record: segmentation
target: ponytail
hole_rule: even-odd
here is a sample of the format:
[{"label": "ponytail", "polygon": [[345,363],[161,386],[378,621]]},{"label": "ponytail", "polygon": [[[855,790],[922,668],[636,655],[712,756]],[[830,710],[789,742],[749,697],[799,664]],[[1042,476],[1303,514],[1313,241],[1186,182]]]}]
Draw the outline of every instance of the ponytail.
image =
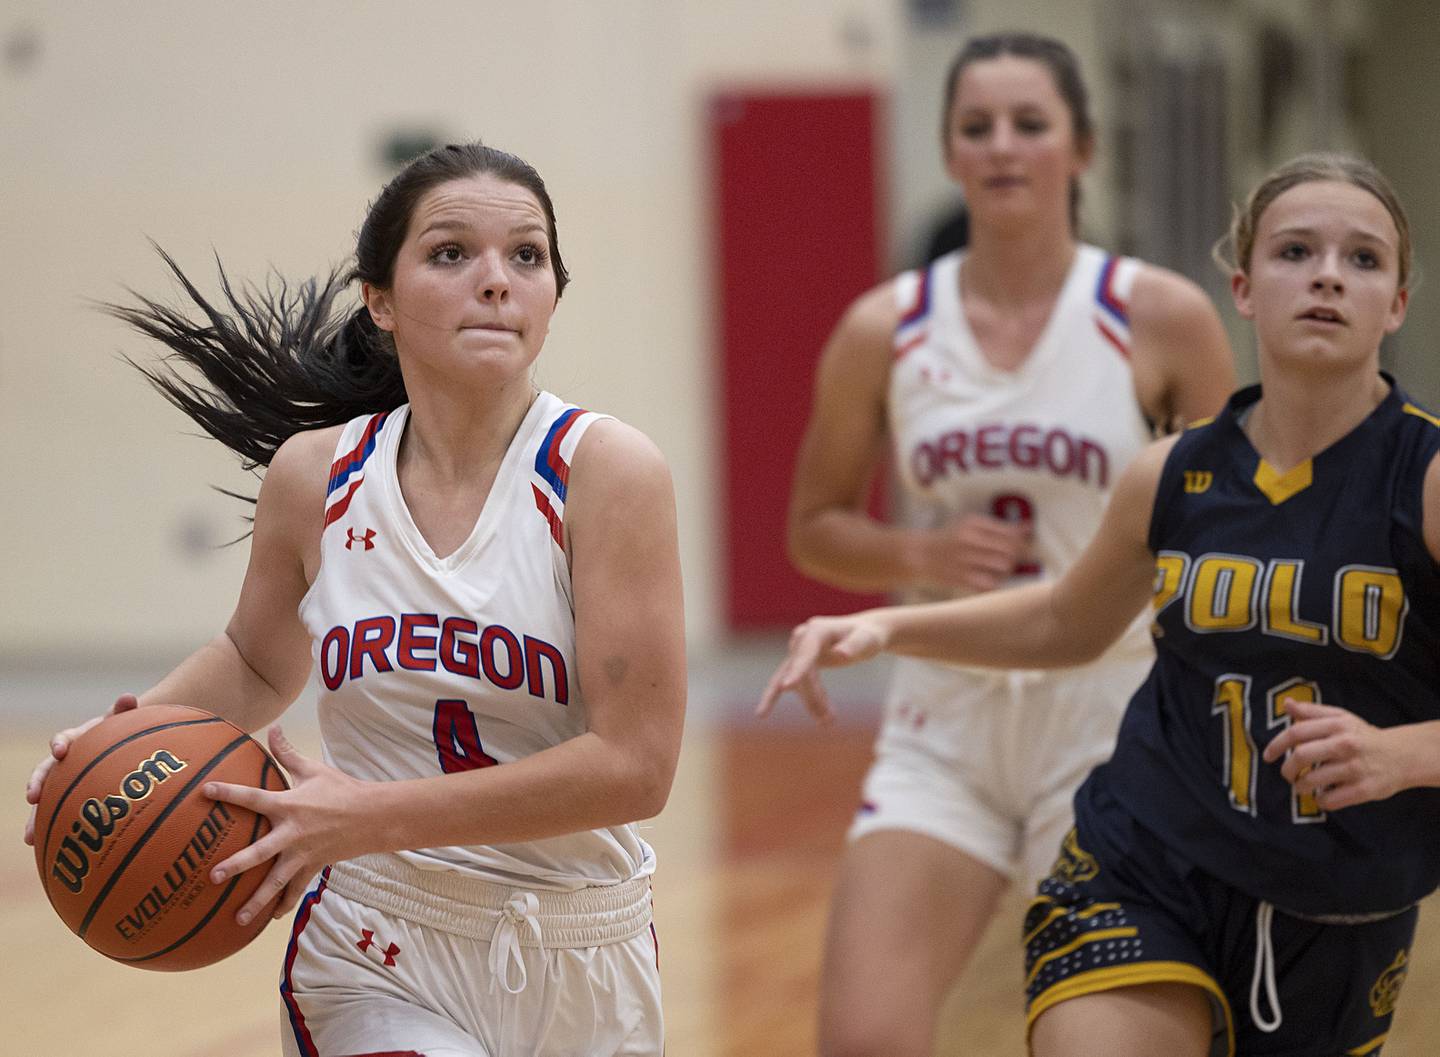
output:
[{"label": "ponytail", "polygon": [[[294,287],[276,275],[263,288],[236,288],[216,258],[224,304],[218,307],[204,297],[165,250],[155,247],[204,321],[196,322],[186,313],[131,291],[138,305],[103,303],[101,309],[143,335],[161,342],[170,351],[152,368],[125,357],[170,402],[216,440],[237,454],[248,471],[268,465],[282,443],[298,432],[342,424],[361,414],[392,410],[408,399],[390,337],[377,329],[365,305],[345,314],[335,304],[350,280],[338,268],[322,279],[311,278]],[[183,376],[183,366],[197,370],[204,383]]]}]

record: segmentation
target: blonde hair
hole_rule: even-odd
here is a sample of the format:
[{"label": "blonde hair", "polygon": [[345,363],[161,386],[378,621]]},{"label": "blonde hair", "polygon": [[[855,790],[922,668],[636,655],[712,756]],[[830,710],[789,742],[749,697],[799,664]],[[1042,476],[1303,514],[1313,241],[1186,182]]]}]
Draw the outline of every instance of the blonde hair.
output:
[{"label": "blonde hair", "polygon": [[1398,280],[1400,289],[1406,289],[1411,278],[1412,262],[1412,243],[1408,219],[1393,187],[1379,169],[1366,159],[1353,155],[1317,152],[1300,155],[1271,172],[1251,192],[1242,208],[1235,208],[1230,231],[1215,245],[1214,258],[1226,272],[1240,271],[1248,274],[1259,220],[1271,203],[1285,191],[1307,182],[1328,181],[1348,183],[1369,192],[1385,207],[1395,225],[1399,240]]}]

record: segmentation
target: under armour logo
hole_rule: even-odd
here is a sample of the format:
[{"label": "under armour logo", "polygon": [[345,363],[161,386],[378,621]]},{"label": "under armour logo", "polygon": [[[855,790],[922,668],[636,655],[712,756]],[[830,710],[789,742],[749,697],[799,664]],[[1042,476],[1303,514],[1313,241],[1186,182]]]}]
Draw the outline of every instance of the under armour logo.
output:
[{"label": "under armour logo", "polygon": [[366,551],[374,549],[373,540],[377,534],[375,529],[367,528],[362,535],[357,536],[353,528],[347,528],[347,537],[345,548],[350,551],[356,543],[361,543]]},{"label": "under armour logo", "polygon": [[392,966],[396,964],[395,958],[402,950],[392,942],[382,950],[375,943],[373,930],[361,929],[361,938],[356,944],[358,949],[374,960],[379,961],[383,958],[383,966]]}]

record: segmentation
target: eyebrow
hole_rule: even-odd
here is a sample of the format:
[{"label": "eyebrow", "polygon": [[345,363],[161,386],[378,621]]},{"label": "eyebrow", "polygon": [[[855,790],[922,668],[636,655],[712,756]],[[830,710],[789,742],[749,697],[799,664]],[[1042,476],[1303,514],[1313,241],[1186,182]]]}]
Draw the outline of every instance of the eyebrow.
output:
[{"label": "eyebrow", "polygon": [[[1272,239],[1287,237],[1301,236],[1313,238],[1319,236],[1316,229],[1300,226],[1295,226],[1279,230],[1271,234]],[[1391,242],[1386,236],[1368,229],[1358,228],[1352,228],[1347,233],[1347,237],[1357,236],[1387,245]]]}]

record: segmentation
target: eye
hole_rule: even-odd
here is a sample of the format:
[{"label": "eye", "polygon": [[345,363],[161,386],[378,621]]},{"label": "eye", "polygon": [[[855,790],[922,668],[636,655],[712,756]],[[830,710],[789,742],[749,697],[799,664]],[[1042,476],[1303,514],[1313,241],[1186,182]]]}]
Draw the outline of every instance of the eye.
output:
[{"label": "eye", "polygon": [[1290,242],[1284,244],[1281,248],[1278,255],[1283,259],[1293,261],[1297,261],[1305,259],[1308,255],[1308,248],[1303,243],[1297,242]]},{"label": "eye", "polygon": [[458,244],[452,243],[444,243],[430,251],[427,258],[434,263],[447,264],[456,264],[465,258],[463,250]]},{"label": "eye", "polygon": [[1049,122],[1042,118],[1028,117],[1022,117],[1015,122],[1015,126],[1021,133],[1029,135],[1039,135],[1049,130]]},{"label": "eye", "polygon": [[548,255],[543,247],[528,242],[516,249],[515,256],[522,264],[529,266],[543,266],[548,260]]},{"label": "eye", "polygon": [[971,140],[978,139],[988,134],[991,128],[991,123],[987,120],[977,121],[973,120],[961,123],[958,130],[962,137]]},{"label": "eye", "polygon": [[1379,255],[1368,249],[1358,249],[1352,254],[1352,258],[1358,267],[1365,270],[1370,270],[1380,268],[1382,263]]}]

